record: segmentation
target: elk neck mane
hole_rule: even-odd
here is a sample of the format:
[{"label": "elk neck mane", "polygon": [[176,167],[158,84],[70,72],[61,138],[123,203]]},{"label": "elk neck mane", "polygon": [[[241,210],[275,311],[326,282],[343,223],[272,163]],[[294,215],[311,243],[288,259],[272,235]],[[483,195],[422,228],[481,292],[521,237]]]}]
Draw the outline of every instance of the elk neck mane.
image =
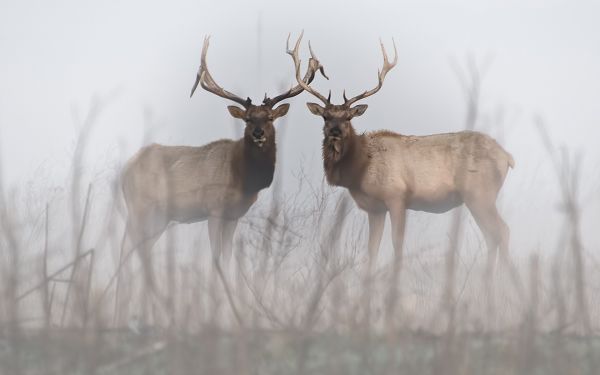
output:
[{"label": "elk neck mane", "polygon": [[276,159],[276,145],[274,139],[270,139],[259,148],[249,139],[245,137],[238,140],[232,161],[233,168],[238,171],[241,178],[242,189],[246,195],[251,195],[256,194],[261,190],[270,186],[272,182],[274,174]]},{"label": "elk neck mane", "polygon": [[370,161],[367,144],[369,135],[364,133],[360,135],[356,134],[354,128],[350,125],[349,134],[344,141],[343,154],[339,160],[335,160],[334,151],[329,144],[326,139],[323,140],[322,149],[324,168],[327,180],[330,185],[341,186],[351,188],[360,185],[362,177]]}]

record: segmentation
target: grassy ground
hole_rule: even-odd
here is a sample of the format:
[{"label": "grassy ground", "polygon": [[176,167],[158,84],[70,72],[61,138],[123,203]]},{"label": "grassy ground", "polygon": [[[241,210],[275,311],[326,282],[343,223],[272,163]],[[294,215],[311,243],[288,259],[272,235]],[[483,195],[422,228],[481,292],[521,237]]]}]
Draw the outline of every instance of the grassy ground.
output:
[{"label": "grassy ground", "polygon": [[597,372],[596,364],[600,363],[600,337],[584,339],[580,337],[555,334],[526,334],[522,332],[488,335],[463,333],[451,338],[446,335],[436,336],[423,333],[400,333],[386,337],[367,337],[359,335],[326,333],[305,335],[300,332],[246,331],[233,333],[211,330],[196,335],[156,334],[137,335],[130,332],[105,332],[86,335],[76,330],[50,331],[46,337],[33,332],[23,336],[16,362],[13,352],[5,345],[0,352],[0,363],[18,367],[24,374],[83,374],[87,373],[110,374],[294,374],[449,374],[592,374]]}]

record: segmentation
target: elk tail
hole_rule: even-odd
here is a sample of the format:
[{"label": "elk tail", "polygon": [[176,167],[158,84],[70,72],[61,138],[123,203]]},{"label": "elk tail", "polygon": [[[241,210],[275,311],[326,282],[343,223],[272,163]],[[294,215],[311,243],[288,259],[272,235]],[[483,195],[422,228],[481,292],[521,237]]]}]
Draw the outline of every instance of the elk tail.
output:
[{"label": "elk tail", "polygon": [[505,152],[507,156],[507,162],[509,167],[513,169],[514,169],[515,165],[515,163],[514,159],[511,154],[505,151]]}]

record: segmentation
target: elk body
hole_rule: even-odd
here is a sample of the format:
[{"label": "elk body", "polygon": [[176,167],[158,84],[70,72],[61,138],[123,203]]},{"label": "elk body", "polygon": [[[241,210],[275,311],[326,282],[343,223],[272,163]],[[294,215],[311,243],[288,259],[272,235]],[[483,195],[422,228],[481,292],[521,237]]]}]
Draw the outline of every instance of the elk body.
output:
[{"label": "elk body", "polygon": [[299,70],[299,60],[297,54],[291,54],[295,64],[297,80],[301,86],[323,102],[324,106],[314,103],[307,103],[309,110],[324,119],[322,152],[325,174],[329,184],[347,188],[357,205],[368,213],[369,229],[368,245],[370,265],[375,263],[383,232],[386,214],[390,213],[393,245],[397,259],[401,261],[404,236],[406,209],[436,213],[442,213],[465,203],[485,237],[489,253],[488,266],[494,265],[498,250],[505,256],[508,252],[509,230],[496,208],[496,200],[509,168],[514,166],[514,159],[495,140],[481,133],[471,131],[423,136],[407,136],[388,131],[357,134],[350,120],[361,115],[367,110],[367,104],[351,106],[358,101],[374,94],[381,88],[386,75],[397,63],[396,46],[394,62],[390,63],[382,43],[381,45],[384,61],[383,67],[378,76],[378,86],[348,100],[344,92],[344,104],[336,105],[330,102],[330,94],[328,99],[301,81]]},{"label": "elk body", "polygon": [[[206,55],[210,40],[206,38],[204,42],[200,67],[191,95],[199,84],[206,90],[214,94],[237,103],[243,107],[229,106],[228,110],[233,117],[243,120],[246,124],[243,138],[236,140],[219,140],[200,147],[151,145],[143,148],[129,160],[122,174],[122,188],[128,211],[127,236],[140,255],[148,284],[154,288],[150,250],[170,222],[191,223],[208,220],[209,237],[213,258],[217,265],[221,254],[226,260],[231,256],[232,240],[239,218],[243,216],[256,200],[259,191],[270,186],[273,179],[276,157],[275,130],[272,122],[288,113],[289,103],[273,108],[278,102],[296,96],[303,91],[302,86],[297,85],[286,92],[271,99],[266,96],[261,105],[253,105],[250,98],[244,99],[221,88],[210,75],[206,62]],[[303,84],[311,83],[318,69],[324,75],[323,68],[314,55],[310,60]]]}]

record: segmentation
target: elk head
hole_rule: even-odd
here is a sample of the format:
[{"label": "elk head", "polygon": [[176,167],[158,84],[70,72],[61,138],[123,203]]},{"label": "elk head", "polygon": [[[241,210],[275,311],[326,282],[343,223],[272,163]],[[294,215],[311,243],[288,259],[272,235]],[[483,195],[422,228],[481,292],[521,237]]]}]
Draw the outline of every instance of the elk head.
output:
[{"label": "elk head", "polygon": [[[327,98],[322,95],[300,79],[300,61],[298,57],[298,50],[301,38],[297,42],[294,50],[287,50],[287,52],[293,59],[296,71],[296,78],[300,86],[323,102],[324,106],[314,103],[307,103],[309,110],[314,114],[320,116],[324,119],[323,134],[324,132],[323,149],[330,159],[335,162],[340,160],[346,152],[350,143],[349,140],[354,138],[356,134],[351,124],[352,118],[362,115],[366,110],[368,106],[365,104],[360,104],[353,107],[352,105],[358,101],[374,94],[380,90],[386,75],[396,64],[398,57],[396,47],[394,42],[394,48],[395,56],[394,61],[390,63],[383,43],[380,41],[384,61],[383,67],[378,73],[378,85],[374,88],[350,99],[346,98],[345,90],[343,94],[344,103],[337,105],[331,103],[331,90]],[[309,41],[309,49],[312,55],[313,52]]]},{"label": "elk head", "polygon": [[[206,55],[209,44],[209,37],[205,37],[202,51],[200,67],[193,87],[190,96],[191,97],[199,84],[206,90],[218,96],[234,101],[243,107],[233,106],[228,106],[229,113],[235,118],[243,120],[246,124],[244,134],[244,138],[247,144],[253,145],[261,149],[265,143],[274,143],[275,139],[275,130],[272,123],[278,118],[287,114],[289,108],[289,104],[285,104],[275,107],[277,103],[300,94],[305,89],[299,84],[289,89],[289,90],[273,98],[269,98],[266,93],[261,105],[254,105],[249,97],[244,99],[224,89],[217,84],[212,77],[208,69],[206,62]],[[324,72],[324,68],[313,53],[310,58],[308,69],[302,81],[307,86],[314,78],[318,69],[324,77],[328,79]],[[288,39],[286,47],[289,46],[289,35]]]}]

